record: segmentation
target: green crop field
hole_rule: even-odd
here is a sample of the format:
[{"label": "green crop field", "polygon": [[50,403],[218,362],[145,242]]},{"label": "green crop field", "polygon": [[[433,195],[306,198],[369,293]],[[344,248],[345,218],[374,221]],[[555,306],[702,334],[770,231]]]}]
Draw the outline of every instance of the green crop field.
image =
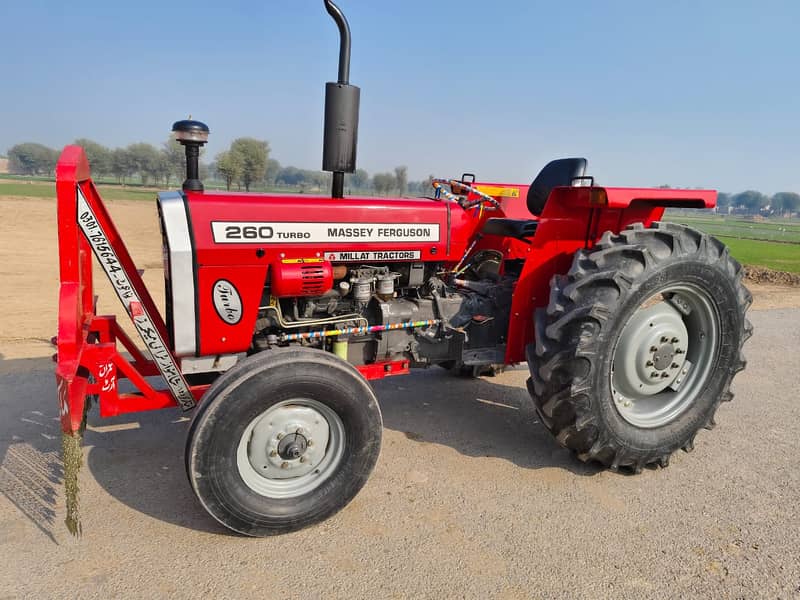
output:
[{"label": "green crop field", "polygon": [[796,273],[800,273],[800,244],[788,244],[745,239],[741,239],[719,236],[720,240],[728,246],[732,255],[743,264],[764,267],[775,270]]},{"label": "green crop field", "polygon": [[[11,196],[41,198],[55,198],[55,183],[46,183],[31,182],[25,183],[14,181],[0,181],[0,196]],[[104,199],[111,200],[153,200],[157,193],[151,189],[124,188],[119,186],[108,186],[100,185],[98,187]]]},{"label": "green crop field", "polygon": [[729,246],[732,255],[743,264],[764,267],[785,272],[800,273],[800,219],[782,219],[756,220],[734,216],[719,216],[704,214],[696,215],[678,214],[667,212],[663,220],[685,224],[715,236]]},{"label": "green crop field", "polygon": [[704,215],[694,216],[683,214],[677,215],[668,213],[664,216],[664,220],[682,223],[696,228],[718,237],[726,236],[747,239],[787,242],[800,244],[800,220],[794,219],[774,219],[755,221],[751,219],[739,217]]}]

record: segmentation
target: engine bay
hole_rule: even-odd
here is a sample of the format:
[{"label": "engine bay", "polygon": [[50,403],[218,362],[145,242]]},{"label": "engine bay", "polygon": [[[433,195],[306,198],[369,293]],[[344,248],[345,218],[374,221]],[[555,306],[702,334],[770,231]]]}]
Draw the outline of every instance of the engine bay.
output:
[{"label": "engine bay", "polygon": [[[518,275],[513,265],[503,271],[502,254],[495,250],[480,250],[459,269],[448,270],[443,263],[423,262],[364,264],[327,263],[323,260],[282,264],[273,270],[262,296],[251,351],[255,352],[277,346],[299,344],[332,351],[356,365],[382,361],[407,360],[414,366],[437,364],[468,367],[501,363],[513,287]],[[324,286],[325,292],[298,294],[302,290],[319,290]]]}]

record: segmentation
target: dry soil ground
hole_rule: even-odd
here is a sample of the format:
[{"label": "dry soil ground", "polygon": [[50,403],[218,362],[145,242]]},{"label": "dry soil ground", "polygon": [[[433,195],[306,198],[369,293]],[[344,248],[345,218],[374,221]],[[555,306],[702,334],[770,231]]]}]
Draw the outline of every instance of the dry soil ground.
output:
[{"label": "dry soil ground", "polygon": [[[54,334],[57,291],[56,218],[53,200],[0,198],[0,491],[0,597],[258,597],[262,598],[469,597],[631,597],[800,598],[800,447],[800,364],[795,351],[800,339],[800,289],[753,285],[755,337],[748,343],[749,368],[735,382],[735,402],[720,408],[717,430],[700,434],[695,453],[677,455],[669,468],[626,477],[580,464],[556,445],[530,412],[522,367],[492,379],[456,379],[438,369],[376,383],[385,421],[384,445],[377,470],[361,494],[342,513],[318,527],[280,538],[253,540],[230,535],[209,518],[194,499],[182,469],[182,450],[187,421],[177,410],[106,420],[90,417],[81,482],[85,533],[81,540],[72,539],[62,525],[64,511],[59,460],[59,434],[49,338]],[[161,254],[154,204],[115,201],[109,207],[157,299],[162,295]],[[101,311],[117,311],[116,301],[104,279],[96,277]]]}]

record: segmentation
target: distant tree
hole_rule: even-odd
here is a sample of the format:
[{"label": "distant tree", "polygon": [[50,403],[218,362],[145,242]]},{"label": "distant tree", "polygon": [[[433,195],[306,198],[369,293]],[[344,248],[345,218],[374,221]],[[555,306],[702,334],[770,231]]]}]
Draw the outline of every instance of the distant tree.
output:
[{"label": "distant tree", "polygon": [[419,195],[425,195],[426,191],[425,181],[409,181],[408,185],[408,189],[410,194]]},{"label": "distant tree", "polygon": [[135,166],[131,160],[130,156],[127,150],[123,148],[116,148],[111,153],[111,172],[117,179],[118,183],[124,184],[127,178],[131,176],[135,171]]},{"label": "distant tree", "polygon": [[276,183],[280,183],[291,186],[299,185],[303,182],[304,176],[303,171],[293,166],[289,166],[281,169],[276,176]]},{"label": "distant tree", "polygon": [[406,194],[408,190],[408,168],[405,166],[399,166],[394,169],[396,184],[395,184],[399,195],[402,196]]},{"label": "distant tree", "polygon": [[345,179],[346,185],[350,188],[358,190],[365,190],[369,188],[370,182],[370,178],[368,172],[363,169],[357,169],[354,173],[345,175]]},{"label": "distant tree", "polygon": [[22,143],[14,146],[8,150],[9,170],[11,173],[24,175],[34,175],[53,174],[58,157],[58,151],[37,143]]},{"label": "distant tree", "polygon": [[146,143],[136,143],[128,146],[126,149],[132,169],[140,175],[143,184],[147,185],[151,178],[158,179],[160,172],[160,156],[159,152],[153,145]]},{"label": "distant tree", "polygon": [[242,174],[243,167],[242,158],[240,154],[229,151],[225,151],[217,155],[216,160],[216,167],[217,171],[222,177],[226,183],[227,190],[230,190],[233,183],[240,181]]},{"label": "distant tree", "polygon": [[264,179],[267,184],[271,185],[275,183],[277,177],[281,170],[281,165],[277,160],[273,159],[268,159],[266,165],[266,170]]},{"label": "distant tree", "polygon": [[732,197],[732,201],[734,206],[740,207],[751,213],[757,213],[762,208],[766,206],[769,202],[769,198],[760,192],[752,190],[748,190],[737,194]]},{"label": "distant tree", "polygon": [[82,147],[89,161],[91,170],[93,175],[108,175],[112,174],[111,165],[111,159],[112,153],[109,148],[91,140],[84,138],[80,138],[74,141],[74,144]]},{"label": "distant tree", "polygon": [[185,162],[185,149],[175,139],[170,136],[165,142],[160,150],[165,164],[169,171],[166,175],[166,185],[169,185],[169,177],[175,177],[181,183],[185,178],[186,167]]},{"label": "distant tree", "polygon": [[800,209],[800,194],[792,192],[780,192],[773,195],[770,200],[770,204],[773,210],[780,214],[790,214],[796,212]]},{"label": "distant tree", "polygon": [[237,155],[241,165],[240,179],[246,191],[250,191],[250,186],[255,182],[262,181],[265,177],[269,152],[269,144],[265,141],[257,140],[253,138],[244,137],[234,140],[230,145],[229,153]]},{"label": "distant tree", "polygon": [[309,180],[317,187],[321,190],[331,187],[331,180],[332,176],[331,173],[326,172],[322,171],[310,171],[307,178]]},{"label": "distant tree", "polygon": [[198,167],[198,172],[200,180],[202,181],[210,178],[211,174],[211,168],[209,164],[200,160]]},{"label": "distant tree", "polygon": [[378,173],[373,176],[373,187],[378,194],[386,195],[394,189],[396,184],[396,179],[394,174],[390,173]]},{"label": "distant tree", "polygon": [[154,172],[156,180],[164,183],[165,187],[169,187],[169,183],[173,176],[171,165],[168,158],[163,150],[159,150],[158,153]]},{"label": "distant tree", "polygon": [[717,211],[723,214],[727,214],[731,205],[731,194],[719,192],[717,199]]}]

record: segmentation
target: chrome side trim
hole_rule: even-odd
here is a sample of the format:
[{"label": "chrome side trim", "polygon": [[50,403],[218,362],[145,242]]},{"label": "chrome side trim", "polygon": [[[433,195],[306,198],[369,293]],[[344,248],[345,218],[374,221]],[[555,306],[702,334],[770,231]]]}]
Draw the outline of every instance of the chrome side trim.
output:
[{"label": "chrome side trim", "polygon": [[180,357],[195,356],[197,351],[196,340],[195,290],[193,264],[193,250],[183,195],[179,192],[159,192],[158,197],[169,254],[169,273],[172,311],[171,320],[175,355]]},{"label": "chrome side trim", "polygon": [[240,353],[236,354],[215,355],[198,357],[188,357],[181,360],[181,369],[184,374],[191,374],[211,372],[222,372],[226,371],[232,367],[241,359],[245,358],[247,353]]}]

